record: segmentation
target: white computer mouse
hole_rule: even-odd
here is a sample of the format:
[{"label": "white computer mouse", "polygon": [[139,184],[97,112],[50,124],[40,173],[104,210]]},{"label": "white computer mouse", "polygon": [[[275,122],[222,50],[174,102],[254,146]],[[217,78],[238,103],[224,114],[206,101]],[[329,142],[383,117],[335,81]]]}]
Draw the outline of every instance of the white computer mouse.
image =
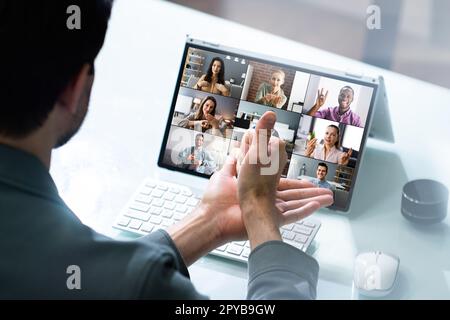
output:
[{"label": "white computer mouse", "polygon": [[393,290],[395,282],[396,281],[399,269],[400,259],[395,255],[378,251],[373,251],[371,252],[366,252],[359,254],[356,258],[354,268],[354,284],[360,294],[372,297],[379,297],[387,295]]}]

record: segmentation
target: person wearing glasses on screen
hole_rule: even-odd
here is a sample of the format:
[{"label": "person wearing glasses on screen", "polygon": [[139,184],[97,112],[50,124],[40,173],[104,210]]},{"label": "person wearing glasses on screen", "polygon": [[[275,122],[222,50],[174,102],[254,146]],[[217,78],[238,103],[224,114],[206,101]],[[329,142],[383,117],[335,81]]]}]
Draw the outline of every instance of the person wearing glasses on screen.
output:
[{"label": "person wearing glasses on screen", "polygon": [[218,57],[214,57],[211,62],[209,66],[206,74],[202,75],[194,87],[195,89],[215,94],[219,94],[225,96],[230,96],[230,91],[225,82],[224,77],[225,70],[224,63],[222,59]]},{"label": "person wearing glasses on screen", "polygon": [[263,82],[261,83],[257,91],[255,101],[256,103],[261,104],[272,107],[278,108],[282,108],[286,102],[287,98],[282,88],[280,87],[284,84],[285,78],[285,73],[281,70],[277,70],[271,74],[270,83]]},{"label": "person wearing glasses on screen", "polygon": [[340,91],[338,98],[338,106],[333,107],[329,107],[323,110],[319,110],[324,104],[326,102],[328,91],[324,92],[324,88],[318,90],[317,99],[314,105],[308,113],[308,115],[329,120],[338,122],[359,127],[362,127],[360,116],[351,110],[350,106],[353,101],[354,97],[354,90],[349,86],[344,86]]},{"label": "person wearing glasses on screen", "polygon": [[351,147],[347,152],[343,152],[339,150],[339,128],[334,125],[329,125],[325,131],[325,135],[323,141],[323,145],[321,144],[317,145],[317,138],[313,138],[307,143],[307,147],[304,153],[305,156],[312,157],[318,160],[329,161],[327,162],[337,163],[341,165],[347,165],[351,156],[352,152]]}]

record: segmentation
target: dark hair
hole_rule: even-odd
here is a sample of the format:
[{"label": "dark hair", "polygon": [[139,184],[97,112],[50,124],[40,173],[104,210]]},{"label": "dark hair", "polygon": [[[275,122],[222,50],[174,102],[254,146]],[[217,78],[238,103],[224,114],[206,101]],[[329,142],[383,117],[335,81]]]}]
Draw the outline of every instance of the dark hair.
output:
[{"label": "dark hair", "polygon": [[205,103],[209,100],[213,101],[214,103],[214,107],[212,111],[212,112],[209,113],[213,116],[215,116],[216,109],[217,105],[217,103],[216,99],[212,96],[206,96],[201,102],[199,107],[195,114],[194,120],[205,120],[203,117],[203,110],[202,110]]},{"label": "dark hair", "polygon": [[331,127],[335,129],[336,129],[337,133],[337,141],[335,142],[335,146],[338,150],[340,147],[340,131],[339,127],[338,127],[335,125],[330,125],[327,127]]},{"label": "dark hair", "polygon": [[340,92],[344,91],[345,90],[350,90],[352,93],[353,98],[354,96],[354,91],[352,87],[348,86],[345,86],[341,88]]},{"label": "dark hair", "polygon": [[[84,64],[90,64],[93,72],[93,63],[103,44],[112,5],[112,0],[60,0],[56,1],[48,0],[35,1],[15,0],[1,0],[0,5],[0,37],[2,44],[2,50],[0,62],[0,134],[16,138],[25,137],[43,124],[52,110],[58,98],[68,84],[81,69]],[[79,11],[80,28],[69,28],[71,22]],[[73,5],[78,7],[80,11],[68,9]]]},{"label": "dark hair", "polygon": [[327,168],[326,169],[327,174],[328,172],[328,167],[326,163],[322,162],[320,162],[319,164],[318,162],[318,167],[321,167],[319,166],[323,167]]},{"label": "dark hair", "polygon": [[204,136],[203,133],[198,133],[197,135],[196,133],[195,139],[197,139],[200,135],[204,140]]},{"label": "dark hair", "polygon": [[212,78],[212,67],[215,61],[219,61],[221,64],[221,68],[218,75],[217,83],[225,85],[224,75],[224,71],[225,65],[224,67],[224,62],[221,58],[217,57],[214,57],[211,62],[208,68],[207,73],[204,80],[208,82],[211,82]]}]

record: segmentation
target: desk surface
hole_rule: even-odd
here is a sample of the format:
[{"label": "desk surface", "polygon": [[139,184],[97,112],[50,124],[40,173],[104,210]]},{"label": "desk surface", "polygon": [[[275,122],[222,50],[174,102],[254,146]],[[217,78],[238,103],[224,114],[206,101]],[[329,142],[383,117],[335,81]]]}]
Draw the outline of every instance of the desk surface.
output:
[{"label": "desk surface", "polygon": [[[409,180],[419,178],[433,178],[450,186],[450,168],[446,165],[450,156],[450,91],[443,88],[329,53],[234,23],[166,2],[142,0],[117,0],[115,4],[105,45],[96,63],[96,77],[89,114],[79,134],[68,144],[54,153],[51,172],[63,198],[84,222],[100,232],[113,236],[118,235],[111,227],[111,223],[134,190],[145,176],[153,176],[158,169],[156,163],[182,55],[186,34],[225,45],[322,66],[375,76],[380,74],[385,77],[396,143],[392,144],[369,140],[358,179],[350,212],[344,215],[322,210],[315,215],[323,222],[312,255],[321,263],[318,299],[359,299],[352,290],[352,274],[354,257],[358,252],[375,249],[394,253],[401,258],[400,273],[396,289],[388,298],[401,299],[423,298],[427,299],[450,298],[450,230],[448,217],[443,223],[425,228],[408,223],[400,214],[400,194],[402,185]],[[213,257],[206,256],[190,267],[191,277],[198,289],[212,298],[233,299],[245,297],[247,271],[244,265]]]}]

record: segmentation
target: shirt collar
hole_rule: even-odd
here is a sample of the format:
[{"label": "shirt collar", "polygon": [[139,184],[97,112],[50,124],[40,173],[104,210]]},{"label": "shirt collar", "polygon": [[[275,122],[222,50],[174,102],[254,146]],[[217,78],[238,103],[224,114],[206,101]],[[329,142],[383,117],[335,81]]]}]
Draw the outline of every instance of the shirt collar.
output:
[{"label": "shirt collar", "polygon": [[0,144],[0,183],[6,184],[36,194],[58,201],[60,201],[57,188],[47,169],[44,165],[38,158],[31,154],[26,152],[6,145]]},{"label": "shirt collar", "polygon": [[339,112],[339,106],[336,106],[334,110],[335,114],[336,115],[342,118],[343,117],[349,116],[350,115],[352,111],[350,107],[345,113],[341,114]]}]

